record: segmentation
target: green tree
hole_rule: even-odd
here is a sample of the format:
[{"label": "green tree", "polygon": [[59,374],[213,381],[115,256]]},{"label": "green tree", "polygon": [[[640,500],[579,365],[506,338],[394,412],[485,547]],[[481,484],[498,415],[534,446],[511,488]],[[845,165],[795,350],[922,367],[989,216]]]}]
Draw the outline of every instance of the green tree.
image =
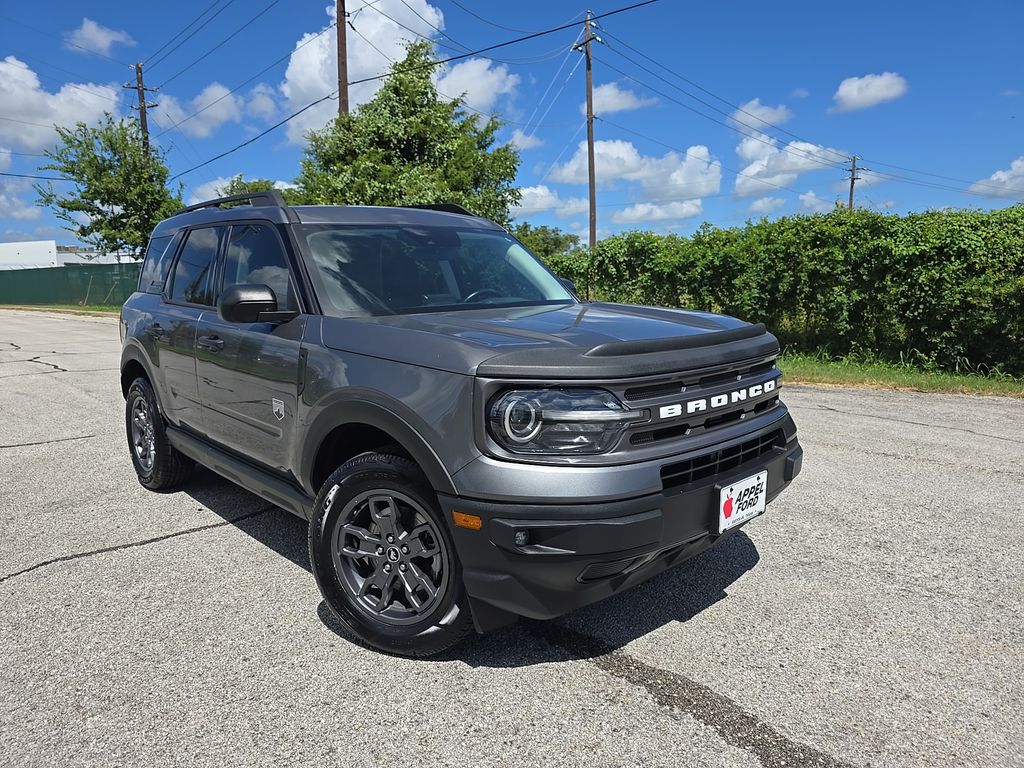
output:
[{"label": "green tree", "polygon": [[568,254],[580,248],[579,236],[563,231],[556,227],[544,225],[538,226],[533,226],[527,222],[519,222],[511,229],[511,233],[525,245],[533,253],[546,261],[550,261],[554,258]]},{"label": "green tree", "polygon": [[500,123],[494,116],[484,122],[478,115],[465,112],[463,99],[441,100],[431,79],[433,47],[423,42],[409,44],[406,58],[392,67],[390,75],[374,98],[350,114],[339,116],[322,130],[310,132],[298,182],[300,198],[311,204],[388,205],[454,203],[505,225],[509,220],[509,208],[520,200],[520,190],[513,185],[519,161],[518,153],[511,145],[495,146]]},{"label": "green tree", "polygon": [[168,171],[162,150],[154,149],[147,153],[143,147],[141,131],[137,120],[116,118],[107,113],[104,123],[91,127],[80,122],[72,129],[57,126],[59,145],[45,154],[51,161],[40,169],[54,171],[73,182],[74,188],[70,192],[58,193],[52,183],[35,186],[39,205],[52,208],[55,214],[78,239],[108,253],[128,251],[135,258],[140,258],[144,247],[156,224],[182,207],[181,187],[174,191],[167,187]]},{"label": "green tree", "polygon": [[217,194],[224,197],[266,191],[274,189],[274,182],[267,179],[259,179],[245,180],[241,174],[236,175],[238,176],[233,177],[225,184],[217,189]]}]

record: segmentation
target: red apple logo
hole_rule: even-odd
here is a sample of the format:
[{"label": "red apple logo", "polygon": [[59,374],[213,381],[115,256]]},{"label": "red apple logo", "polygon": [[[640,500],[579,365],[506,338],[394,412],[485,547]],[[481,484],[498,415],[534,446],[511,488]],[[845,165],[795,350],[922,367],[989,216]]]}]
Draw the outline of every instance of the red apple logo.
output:
[{"label": "red apple logo", "polygon": [[730,488],[726,499],[723,504],[723,513],[725,518],[728,519],[730,518],[733,510],[733,498],[732,493],[733,489]]}]

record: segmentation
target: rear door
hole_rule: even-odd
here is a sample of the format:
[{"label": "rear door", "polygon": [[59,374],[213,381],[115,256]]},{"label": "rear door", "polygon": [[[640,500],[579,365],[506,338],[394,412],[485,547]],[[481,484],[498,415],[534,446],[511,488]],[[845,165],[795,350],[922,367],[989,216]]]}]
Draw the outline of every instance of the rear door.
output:
[{"label": "rear door", "polygon": [[[239,324],[224,322],[215,311],[204,312],[199,324],[197,339],[197,373],[206,434],[214,442],[274,470],[285,473],[291,471],[295,434],[295,420],[300,374],[300,355],[305,316],[301,314],[290,322]],[[269,223],[256,221],[232,224],[227,235],[218,293],[235,284],[265,284],[275,292],[279,310],[299,310],[295,277],[282,241],[275,226]]]},{"label": "rear door", "polygon": [[173,423],[203,432],[203,423],[196,371],[196,338],[200,316],[213,308],[214,275],[220,241],[226,230],[225,226],[193,228],[187,234],[164,291],[164,305],[150,332],[159,350],[159,368],[163,383],[165,416]]}]

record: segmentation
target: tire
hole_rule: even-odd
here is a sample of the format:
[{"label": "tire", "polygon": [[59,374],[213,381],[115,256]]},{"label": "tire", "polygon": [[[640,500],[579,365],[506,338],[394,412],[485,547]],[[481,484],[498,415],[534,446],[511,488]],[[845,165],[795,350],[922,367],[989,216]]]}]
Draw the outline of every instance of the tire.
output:
[{"label": "tire", "polygon": [[341,622],[365,644],[394,655],[428,657],[451,648],[469,634],[473,627],[460,564],[436,496],[415,463],[405,458],[383,453],[364,453],[346,462],[329,477],[318,494],[309,528],[309,552],[313,575],[325,601]]},{"label": "tire", "polygon": [[152,491],[169,491],[179,486],[190,476],[195,463],[175,449],[169,442],[153,389],[146,378],[139,377],[134,380],[128,390],[126,401],[126,431],[130,455],[140,483]]}]

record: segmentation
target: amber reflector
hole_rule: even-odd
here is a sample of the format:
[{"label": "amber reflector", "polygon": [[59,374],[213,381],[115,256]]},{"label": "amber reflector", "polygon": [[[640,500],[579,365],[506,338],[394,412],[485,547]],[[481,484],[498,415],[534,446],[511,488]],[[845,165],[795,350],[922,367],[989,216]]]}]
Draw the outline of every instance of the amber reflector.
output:
[{"label": "amber reflector", "polygon": [[452,510],[453,521],[456,526],[479,531],[482,527],[482,519],[478,516],[459,512]]}]

